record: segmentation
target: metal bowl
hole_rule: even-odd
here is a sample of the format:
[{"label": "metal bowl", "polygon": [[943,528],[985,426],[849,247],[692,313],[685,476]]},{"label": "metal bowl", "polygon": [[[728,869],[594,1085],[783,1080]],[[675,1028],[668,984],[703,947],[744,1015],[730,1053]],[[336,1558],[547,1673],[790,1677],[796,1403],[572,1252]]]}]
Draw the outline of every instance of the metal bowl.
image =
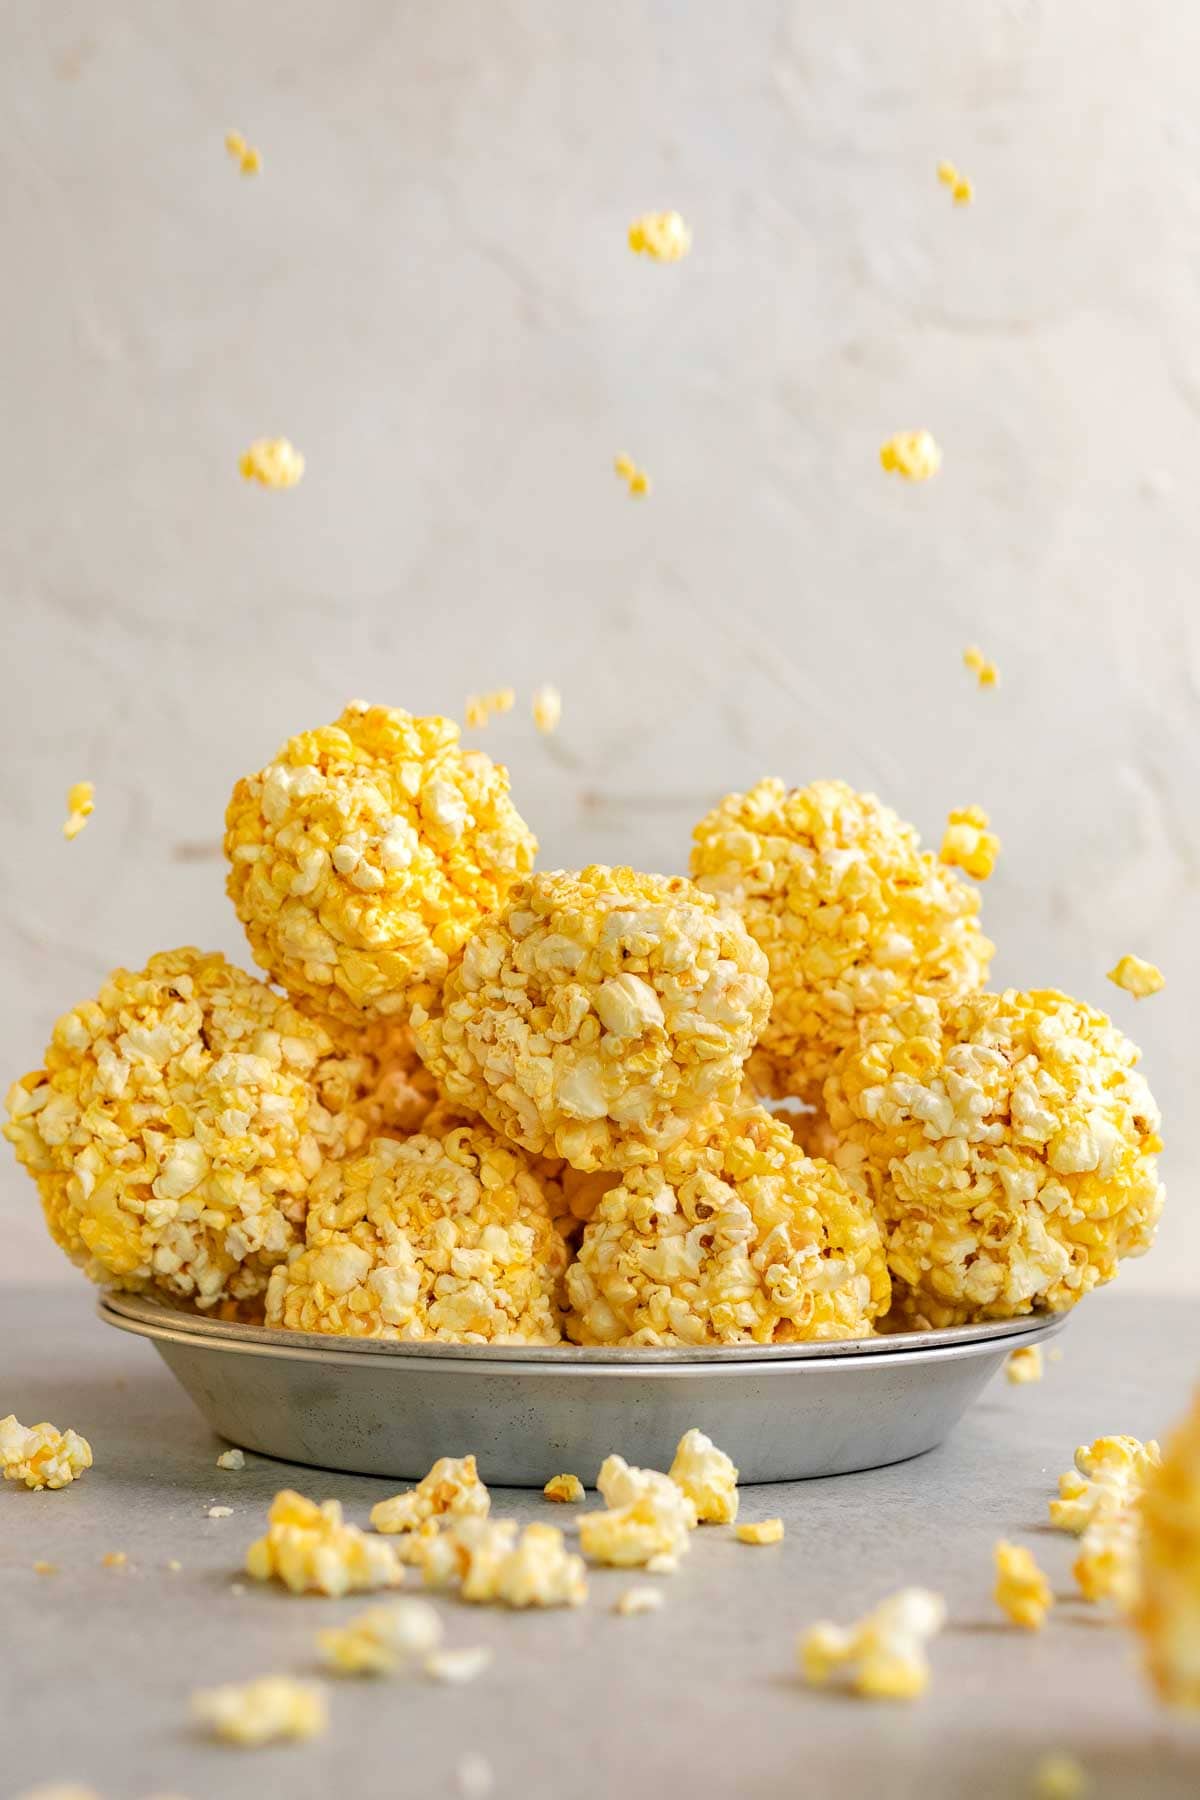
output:
[{"label": "metal bowl", "polygon": [[744,1484],[843,1474],[904,1460],[937,1446],[1013,1349],[1046,1340],[1063,1328],[1064,1316],[1046,1315],[946,1330],[801,1345],[647,1349],[462,1345],[339,1338],[217,1322],[137,1295],[104,1293],[98,1311],[107,1324],[149,1339],[216,1433],[242,1446],[285,1461],[411,1481],[423,1476],[438,1456],[475,1453],[490,1482],[540,1488],[552,1474],[572,1470],[590,1482],[604,1457],[616,1449],[634,1464],[665,1469],[683,1432],[698,1425],[734,1458]]}]

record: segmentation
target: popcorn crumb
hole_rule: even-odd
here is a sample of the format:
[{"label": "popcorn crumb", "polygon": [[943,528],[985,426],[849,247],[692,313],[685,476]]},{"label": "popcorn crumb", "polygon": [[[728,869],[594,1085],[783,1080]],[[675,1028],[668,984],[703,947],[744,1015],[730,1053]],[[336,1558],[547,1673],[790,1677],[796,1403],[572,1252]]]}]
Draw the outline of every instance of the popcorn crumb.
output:
[{"label": "popcorn crumb", "polygon": [[666,211],[646,214],[634,220],[628,228],[628,245],[634,253],[648,255],[652,260],[673,262],[683,259],[691,249],[692,233],[678,212]]},{"label": "popcorn crumb", "polygon": [[554,1477],[545,1484],[543,1491],[545,1498],[553,1502],[568,1504],[576,1504],[585,1498],[585,1489],[579,1477],[573,1474],[561,1474]]},{"label": "popcorn crumb", "polygon": [[493,714],[503,714],[509,712],[515,703],[515,692],[511,687],[479,695],[474,693],[467,697],[464,709],[464,722],[469,728],[476,729],[485,727]]},{"label": "popcorn crumb", "polygon": [[219,1505],[212,1505],[207,1510],[207,1517],[214,1519],[220,1519],[232,1516],[233,1509],[231,1507]]},{"label": "popcorn crumb", "polygon": [[181,1562],[175,1559],[171,1559],[165,1565],[166,1572],[176,1573],[181,1572],[183,1566]]},{"label": "popcorn crumb", "polygon": [[630,496],[639,497],[648,495],[651,490],[651,482],[647,472],[637,466],[625,452],[616,457],[614,464],[615,471],[627,484]]},{"label": "popcorn crumb", "polygon": [[703,1432],[693,1427],[681,1437],[668,1476],[695,1505],[698,1520],[703,1523],[733,1524],[737,1517],[739,1500],[737,1488],[738,1470],[729,1457],[717,1448]]},{"label": "popcorn crumb", "polygon": [[1036,1800],[1080,1800],[1088,1791],[1090,1783],[1084,1768],[1075,1758],[1065,1753],[1053,1753],[1041,1758],[1035,1770],[1033,1791]]},{"label": "popcorn crumb", "polygon": [[532,701],[532,714],[536,728],[543,734],[552,734],[557,730],[562,714],[562,700],[559,691],[551,685],[544,685],[535,690]]},{"label": "popcorn crumb", "polygon": [[378,1533],[395,1534],[413,1532],[428,1520],[435,1518],[485,1517],[491,1505],[490,1492],[479,1477],[475,1456],[469,1455],[463,1458],[440,1457],[415,1488],[377,1503],[370,1512],[370,1524]]},{"label": "popcorn crumb", "polygon": [[243,135],[234,129],[226,133],[224,141],[225,147],[231,158],[237,162],[241,173],[248,176],[260,173],[262,166],[261,153],[257,148],[249,145]]},{"label": "popcorn crumb", "polygon": [[938,164],[937,171],[938,180],[950,190],[954,204],[965,205],[970,204],[975,196],[973,182],[958,171],[954,164],[948,161],[943,161]]},{"label": "popcorn crumb", "polygon": [[111,1551],[102,1557],[102,1566],[111,1568],[124,1567],[128,1561],[127,1553],[120,1551]]},{"label": "popcorn crumb", "polygon": [[1014,1624],[1028,1630],[1040,1630],[1054,1601],[1050,1584],[1029,1549],[1000,1540],[995,1546],[994,1555],[997,1577],[994,1592],[995,1602]]},{"label": "popcorn crumb", "polygon": [[1165,985],[1165,977],[1157,966],[1132,954],[1122,956],[1112,970],[1108,972],[1108,979],[1138,1000],[1159,992]]},{"label": "popcorn crumb", "polygon": [[67,800],[68,816],[62,827],[64,837],[69,841],[78,836],[94,811],[94,785],[89,780],[74,784],[68,791]]},{"label": "popcorn crumb", "polygon": [[810,1685],[821,1686],[834,1682],[865,1698],[914,1699],[926,1691],[930,1673],[924,1646],[943,1627],[947,1614],[942,1596],[920,1588],[908,1588],[888,1598],[855,1625],[845,1629],[827,1621],[818,1622],[800,1637],[798,1648],[801,1671]]},{"label": "popcorn crumb", "polygon": [[254,441],[239,459],[239,470],[244,479],[257,482],[264,487],[275,489],[292,488],[302,479],[305,469],[305,458],[286,438],[264,439]]},{"label": "popcorn crumb", "polygon": [[881,466],[886,472],[896,472],[909,481],[925,481],[934,476],[941,467],[942,452],[930,433],[925,429],[898,433],[882,445],[879,453]]},{"label": "popcorn crumb", "polygon": [[245,1467],[245,1457],[241,1448],[233,1447],[220,1454],[216,1460],[216,1467],[229,1471],[242,1471]]},{"label": "popcorn crumb", "polygon": [[996,664],[985,657],[983,652],[976,646],[968,646],[963,653],[963,663],[968,670],[975,674],[980,688],[990,688],[999,684],[999,672]]},{"label": "popcorn crumb", "polygon": [[48,1576],[60,1572],[60,1566],[50,1561],[39,1560],[32,1563],[33,1571],[40,1576]]},{"label": "popcorn crumb", "polygon": [[28,1427],[21,1424],[13,1413],[0,1419],[0,1467],[6,1480],[21,1482],[30,1490],[58,1490],[68,1486],[92,1466],[93,1458],[91,1447],[86,1440],[70,1429],[60,1433],[51,1423],[44,1422]]},{"label": "popcorn crumb", "polygon": [[743,1523],[737,1527],[736,1534],[738,1541],[750,1545],[772,1545],[781,1541],[785,1535],[783,1520],[777,1517],[764,1520]]},{"label": "popcorn crumb", "polygon": [[472,1681],[489,1666],[493,1658],[493,1651],[486,1645],[436,1651],[426,1657],[424,1664],[425,1673],[435,1680],[456,1685]]},{"label": "popcorn crumb", "polygon": [[329,1665],[347,1674],[389,1674],[432,1653],[440,1644],[444,1630],[437,1611],[425,1600],[407,1598],[389,1606],[374,1607],[350,1620],[346,1625],[322,1630],[316,1639],[322,1655]]},{"label": "popcorn crumb", "polygon": [[456,1771],[458,1790],[464,1800],[484,1800],[492,1793],[495,1783],[494,1773],[488,1760],[479,1752],[467,1752],[460,1757]]},{"label": "popcorn crumb", "polygon": [[1037,1382],[1043,1378],[1043,1356],[1041,1346],[1033,1345],[1014,1350],[1008,1357],[1005,1366],[1006,1379],[1010,1384],[1019,1385]]},{"label": "popcorn crumb", "polygon": [[193,1693],[191,1707],[193,1720],[224,1740],[244,1747],[258,1747],[289,1738],[306,1739],[322,1733],[328,1725],[328,1710],[324,1691],[318,1685],[284,1676],[267,1676],[239,1684],[230,1684]]},{"label": "popcorn crumb", "polygon": [[659,1588],[647,1586],[635,1586],[626,1590],[613,1605],[612,1611],[621,1616],[634,1616],[658,1610],[663,1606],[665,1598],[663,1591]]},{"label": "popcorn crumb", "polygon": [[987,813],[976,804],[950,811],[938,858],[945,866],[960,867],[974,879],[985,880],[992,874],[1000,851],[1000,838],[987,829],[989,822]]},{"label": "popcorn crumb", "polygon": [[269,1511],[267,1533],[248,1548],[245,1565],[247,1574],[260,1582],[276,1578],[294,1593],[314,1591],[332,1596],[400,1585],[405,1575],[392,1546],[344,1523],[341,1505],[332,1499],[319,1505],[290,1489],[277,1493]]}]

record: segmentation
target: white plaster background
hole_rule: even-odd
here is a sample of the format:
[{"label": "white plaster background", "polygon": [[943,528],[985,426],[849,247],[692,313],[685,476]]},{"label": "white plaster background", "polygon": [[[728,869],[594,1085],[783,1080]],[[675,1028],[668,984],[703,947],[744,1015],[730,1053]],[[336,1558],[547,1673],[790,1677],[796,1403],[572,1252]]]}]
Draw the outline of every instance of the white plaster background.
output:
[{"label": "white plaster background", "polygon": [[[552,864],[594,859],[683,868],[692,820],[722,792],[771,770],[798,782],[826,773],[876,788],[936,842],[948,806],[977,799],[991,810],[1006,851],[985,900],[1002,982],[1061,985],[1103,1005],[1138,1037],[1167,1116],[1172,1197],[1158,1252],[1129,1272],[1134,1282],[1200,1287],[1200,1223],[1194,1210],[1200,642],[1197,434],[1200,417],[1200,9],[1173,1],[805,0],[799,4],[332,0],[328,3],[12,0],[0,9],[0,347],[5,377],[0,449],[2,1068],[35,1065],[56,1013],[93,990],[107,967],[189,940],[244,955],[214,853],[232,780],[354,695],[457,713],[467,690],[513,682],[523,707],[487,733]],[[4,1275],[71,1278],[43,1235],[32,1189],[4,1154],[0,1175]],[[288,433],[309,458],[299,490],[270,495],[238,481],[236,453],[265,433]],[[689,262],[656,268],[623,248],[630,216],[677,206],[696,230]],[[883,478],[876,449],[894,429],[928,425],[945,447],[943,475],[923,488]],[[1170,987],[1138,1008],[1103,979],[1126,948],[1162,962]],[[83,775],[97,782],[97,814],[73,846],[59,837],[65,788]],[[539,739],[524,711],[532,685],[548,679],[565,697],[561,735]],[[263,148],[265,174],[242,181],[221,149],[230,124]],[[953,209],[933,169],[948,154],[977,181],[977,205]],[[621,448],[650,468],[654,497],[633,504],[610,471]],[[999,660],[1003,687],[981,695],[959,664],[974,639]]]}]

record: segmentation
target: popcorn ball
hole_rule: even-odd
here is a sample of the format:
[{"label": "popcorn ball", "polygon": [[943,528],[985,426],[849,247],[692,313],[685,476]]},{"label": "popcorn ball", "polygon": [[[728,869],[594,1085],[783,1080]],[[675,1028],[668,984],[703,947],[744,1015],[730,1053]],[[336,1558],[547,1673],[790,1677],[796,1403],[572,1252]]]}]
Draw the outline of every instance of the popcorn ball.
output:
[{"label": "popcorn ball", "polygon": [[1200,1711],[1200,1396],[1171,1437],[1160,1468],[1148,1473],[1142,1502],[1141,1597],[1135,1621],[1142,1635],[1150,1673],[1162,1698],[1172,1704]]},{"label": "popcorn ball", "polygon": [[765,1022],[770,1001],[764,957],[734,914],[684,880],[592,865],[580,872],[537,873],[512,891],[501,917],[484,921],[447,979],[439,1010],[413,1013],[418,1048],[448,1098],[483,1115],[499,1132],[536,1153],[556,1154],[583,1172],[647,1162],[689,1130],[693,1115],[710,1101],[732,1101],[740,1088],[743,1063]]},{"label": "popcorn ball", "polygon": [[691,868],[696,885],[733,903],[769,960],[773,1008],[750,1071],[764,1092],[816,1103],[837,1052],[854,1040],[858,1019],[890,1010],[916,994],[951,1000],[982,987],[994,948],[979,929],[979,894],[920,847],[916,832],[876,799],[832,780],[789,791],[780,780],[767,778],[746,793],[729,795],[695,827]]},{"label": "popcorn ball", "polygon": [[798,1647],[801,1672],[810,1686],[839,1685],[864,1698],[911,1699],[921,1696],[928,1685],[930,1672],[924,1645],[944,1627],[947,1612],[942,1596],[922,1588],[907,1588],[888,1598],[856,1624],[845,1629],[827,1621],[819,1622],[802,1635]]},{"label": "popcorn ball", "polygon": [[0,1419],[0,1471],[6,1480],[21,1482],[30,1490],[58,1490],[68,1486],[93,1465],[91,1445],[71,1429],[61,1433],[46,1421],[26,1428],[11,1414]]},{"label": "popcorn ball", "polygon": [[341,1504],[333,1499],[319,1504],[290,1489],[277,1494],[269,1510],[267,1533],[251,1545],[244,1560],[247,1574],[262,1583],[276,1578],[293,1593],[317,1592],[337,1598],[349,1592],[400,1586],[405,1574],[391,1544],[344,1522]]},{"label": "popcorn ball", "polygon": [[840,1139],[837,1167],[872,1197],[881,1224],[901,1316],[919,1324],[946,1326],[974,1319],[1018,1316],[1039,1307],[1062,1311],[1114,1275],[1120,1258],[1142,1254],[1151,1244],[1162,1204],[1155,1154],[1161,1147],[1158,1109],[1136,1065],[1140,1053],[1105,1016],[1058,992],[1009,990],[976,995],[942,1008],[924,997],[862,1025],[859,1043],[846,1051],[824,1091],[831,1122]]},{"label": "popcorn ball", "polygon": [[555,1206],[547,1196],[548,1177],[536,1171],[529,1157],[482,1125],[432,1120],[430,1130],[402,1140],[379,1138],[360,1156],[325,1165],[309,1187],[305,1245],[273,1272],[267,1294],[267,1325],[303,1331],[389,1339],[439,1339],[456,1342],[557,1342],[559,1335],[555,1298],[567,1259],[566,1243],[554,1224]]},{"label": "popcorn ball", "polygon": [[578,1343],[643,1345],[793,1342],[865,1336],[889,1305],[890,1287],[879,1229],[866,1201],[854,1192],[831,1165],[804,1157],[784,1123],[758,1108],[720,1115],[709,1131],[683,1143],[649,1167],[633,1169],[601,1199],[567,1275],[568,1336]]},{"label": "popcorn ball", "polygon": [[405,1018],[415,1001],[430,1002],[455,955],[531,867],[537,843],[509,801],[507,772],[479,751],[462,751],[454,723],[354,701],[334,724],[293,737],[263,771],[238,781],[227,812],[225,846],[230,868],[227,886],[258,962],[293,995],[306,996],[322,1011],[350,1023],[380,1016]]}]

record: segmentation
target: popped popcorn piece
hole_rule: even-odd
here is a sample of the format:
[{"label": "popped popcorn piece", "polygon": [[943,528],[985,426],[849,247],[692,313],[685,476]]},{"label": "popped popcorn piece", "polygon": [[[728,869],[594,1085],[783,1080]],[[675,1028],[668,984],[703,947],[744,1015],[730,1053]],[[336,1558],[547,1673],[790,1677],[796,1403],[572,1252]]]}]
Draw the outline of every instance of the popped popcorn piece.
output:
[{"label": "popped popcorn piece", "polygon": [[557,688],[547,684],[535,690],[532,701],[532,715],[536,727],[542,734],[552,734],[557,730],[562,714],[562,698]]},{"label": "popped popcorn piece", "polygon": [[942,451],[927,429],[897,433],[882,445],[879,452],[881,467],[888,472],[896,472],[909,481],[925,481],[936,475],[942,463]]},{"label": "popped popcorn piece", "polygon": [[645,497],[651,492],[651,481],[647,471],[637,466],[628,454],[622,453],[615,458],[614,468],[619,477],[626,482],[629,494],[633,497]]},{"label": "popped popcorn piece", "polygon": [[239,1447],[233,1447],[220,1454],[216,1460],[216,1466],[227,1471],[241,1471],[246,1467],[244,1452]]},{"label": "popped popcorn piece", "polygon": [[691,249],[692,233],[678,212],[666,211],[646,214],[635,219],[628,228],[628,245],[634,253],[648,255],[652,260],[673,262],[683,259]]},{"label": "popped popcorn piece", "polygon": [[1079,1554],[1073,1565],[1073,1573],[1083,1598],[1093,1603],[1111,1599],[1122,1614],[1132,1613],[1139,1596],[1139,1556],[1141,1533],[1141,1515],[1136,1503],[1097,1514],[1084,1530]]},{"label": "popped popcorn piece", "polygon": [[609,1509],[624,1509],[647,1497],[652,1498],[661,1509],[677,1517],[684,1530],[689,1532],[697,1528],[700,1516],[696,1501],[673,1476],[654,1470],[631,1466],[619,1454],[610,1454],[602,1463],[597,1479],[597,1488]]},{"label": "popped popcorn piece", "polygon": [[90,1444],[72,1429],[61,1432],[46,1421],[26,1428],[12,1413],[0,1419],[0,1468],[6,1481],[22,1482],[29,1490],[60,1489],[68,1486],[92,1466],[93,1456]]},{"label": "popped popcorn piece", "polygon": [[736,1528],[737,1541],[750,1545],[767,1546],[781,1542],[785,1534],[782,1518],[776,1517],[764,1520],[743,1523]]},{"label": "popped popcorn piece", "polygon": [[220,1519],[232,1516],[233,1510],[231,1507],[220,1505],[212,1505],[207,1510],[207,1517],[214,1519]]},{"label": "popped popcorn piece", "polygon": [[120,1551],[110,1551],[101,1558],[101,1566],[109,1568],[118,1568],[126,1566],[128,1561],[127,1553]]},{"label": "popped popcorn piece", "polygon": [[413,1004],[432,1002],[450,963],[531,867],[537,843],[508,799],[508,774],[480,751],[460,749],[458,728],[450,721],[352,701],[335,724],[292,737],[266,769],[237,782],[227,813],[228,892],[245,927],[256,960],[293,994],[306,995],[323,1011],[352,1025],[379,1014],[404,1022]]},{"label": "popped popcorn piece", "polygon": [[865,1698],[914,1699],[926,1690],[930,1673],[924,1645],[941,1630],[947,1617],[943,1597],[926,1589],[907,1588],[890,1597],[855,1625],[845,1629],[827,1621],[818,1622],[800,1637],[798,1648],[801,1671],[810,1685],[821,1686],[834,1682]]},{"label": "popped popcorn piece", "polygon": [[455,1342],[558,1342],[556,1295],[567,1260],[566,1244],[554,1221],[563,1206],[550,1173],[483,1125],[445,1117],[428,1119],[426,1131],[401,1141],[377,1138],[366,1153],[340,1164],[327,1164],[309,1187],[305,1248],[273,1272],[267,1292],[266,1323],[289,1329],[391,1339],[438,1339]]},{"label": "popped popcorn piece", "polygon": [[959,867],[976,880],[986,880],[994,870],[1000,849],[1000,841],[997,835],[988,830],[989,818],[980,806],[971,806],[951,810],[939,853],[940,862],[949,867]]},{"label": "popped popcorn piece", "polygon": [[307,1004],[301,1009],[325,1030],[333,1045],[332,1053],[322,1057],[312,1074],[314,1104],[310,1109],[310,1126],[326,1155],[341,1159],[367,1147],[375,1137],[406,1137],[422,1129],[438,1105],[437,1087],[419,1059],[409,1025],[391,1018],[371,1019],[350,1027],[340,1019],[314,1015]]},{"label": "popped popcorn piece", "polygon": [[469,728],[476,729],[486,726],[493,714],[504,714],[511,710],[515,702],[515,691],[510,687],[480,695],[474,694],[468,696],[464,707],[464,722]]},{"label": "popped popcorn piece", "polygon": [[960,205],[970,204],[974,197],[974,187],[972,181],[960,173],[953,163],[944,160],[938,164],[937,175],[940,182],[950,189],[954,203]]},{"label": "popped popcorn piece", "polygon": [[689,1534],[698,1524],[696,1503],[671,1477],[660,1472],[629,1466],[620,1455],[610,1455],[603,1463],[596,1483],[608,1510],[583,1515],[579,1521],[580,1546],[586,1556],[597,1562],[619,1567],[656,1566],[660,1572],[674,1572],[680,1556],[690,1549]]},{"label": "popped popcorn piece", "polygon": [[692,1428],[681,1437],[668,1475],[693,1502],[700,1522],[731,1524],[736,1521],[739,1503],[737,1486],[738,1470],[732,1459],[714,1445],[711,1439],[698,1429]]},{"label": "popped popcorn piece", "polygon": [[229,1684],[193,1693],[190,1711],[195,1722],[210,1729],[219,1739],[245,1747],[258,1747],[288,1739],[309,1739],[325,1731],[328,1724],[328,1710],[324,1691],[319,1685],[285,1676],[266,1676],[240,1684]]},{"label": "popped popcorn piece", "polygon": [[811,1161],[799,1150],[784,1122],[756,1107],[722,1113],[649,1167],[632,1169],[600,1199],[567,1275],[567,1335],[578,1343],[645,1345],[804,1341],[862,1336],[888,1310],[890,1289],[880,1234],[870,1208],[827,1163]]},{"label": "popped popcorn piece", "polygon": [[1054,1599],[1049,1582],[1028,1549],[1002,1540],[995,1545],[994,1554],[997,1578],[994,1593],[995,1602],[1014,1624],[1029,1630],[1040,1630]]},{"label": "popped popcorn piece", "polygon": [[1036,1800],[1080,1800],[1088,1792],[1090,1784],[1083,1766],[1071,1755],[1064,1753],[1051,1753],[1040,1760],[1035,1770],[1034,1789]]},{"label": "popped popcorn piece", "polygon": [[695,827],[691,866],[696,885],[734,905],[768,958],[773,1005],[749,1071],[762,1092],[816,1104],[837,1053],[855,1040],[859,1019],[889,1012],[916,994],[952,1000],[982,987],[994,947],[979,931],[979,893],[920,847],[916,831],[871,795],[856,793],[842,782],[822,781],[791,791],[778,779],[763,779],[747,793],[728,796]]},{"label": "popped popcorn piece", "polygon": [[553,1502],[568,1504],[574,1504],[582,1501],[585,1496],[585,1489],[579,1477],[573,1474],[566,1473],[555,1476],[545,1484],[543,1491],[545,1498]]},{"label": "popped popcorn piece", "polygon": [[488,1760],[479,1752],[467,1752],[460,1757],[456,1770],[456,1778],[459,1792],[465,1800],[484,1800],[492,1793],[495,1783],[494,1773]]},{"label": "popped popcorn piece", "polygon": [[710,1101],[733,1101],[741,1084],[741,1066],[765,1021],[770,1002],[764,957],[733,914],[685,880],[593,865],[580,872],[537,872],[510,891],[505,909],[496,920],[484,920],[446,981],[440,1008],[431,1016],[420,1006],[412,1013],[418,1048],[449,1100],[478,1112],[501,1133],[536,1153],[556,1154],[583,1172],[649,1161],[688,1130],[695,1112]]},{"label": "popped popcorn piece", "polygon": [[888,1017],[866,1020],[825,1086],[825,1102],[840,1144],[834,1160],[846,1178],[871,1196],[887,1248],[899,1317],[943,1327],[980,1318],[1020,1316],[1039,1306],[1062,1312],[1115,1274],[1119,1259],[1144,1253],[1152,1241],[1163,1198],[1157,1172],[1159,1113],[1144,1079],[1135,1069],[1140,1053],[1102,1014],[1056,991],[981,993],[940,1008],[930,999],[915,999]]},{"label": "popped popcorn piece", "polygon": [[1147,1471],[1141,1506],[1140,1602],[1134,1619],[1142,1637],[1148,1670],[1161,1697],[1171,1704],[1200,1711],[1200,1395],[1172,1434],[1159,1468]]},{"label": "popped popcorn piece", "polygon": [[661,1609],[665,1599],[662,1589],[648,1586],[635,1586],[626,1590],[613,1605],[612,1611],[619,1616],[636,1616]]},{"label": "popped popcorn piece", "polygon": [[1019,1385],[1037,1382],[1043,1378],[1043,1358],[1041,1346],[1033,1345],[1014,1350],[1006,1359],[1005,1368],[1006,1379],[1010,1384]]},{"label": "popped popcorn piece", "polygon": [[1055,1527],[1081,1536],[1095,1517],[1119,1511],[1138,1501],[1151,1472],[1161,1465],[1161,1451],[1155,1439],[1144,1442],[1126,1434],[1099,1438],[1090,1445],[1076,1448],[1073,1469],[1059,1477],[1059,1497],[1048,1502],[1050,1522]]},{"label": "popped popcorn piece", "polygon": [[292,488],[299,483],[305,473],[305,457],[285,438],[262,438],[253,442],[239,457],[238,466],[240,474],[246,481],[254,481],[266,488],[277,490]]},{"label": "popped popcorn piece", "polygon": [[405,1576],[392,1545],[343,1522],[342,1505],[332,1499],[319,1505],[290,1489],[277,1494],[269,1510],[267,1533],[250,1546],[245,1559],[246,1572],[257,1581],[280,1580],[292,1593],[317,1592],[332,1596],[398,1586]]},{"label": "popped popcorn piece", "polygon": [[236,130],[231,130],[226,133],[224,141],[226,150],[239,167],[241,174],[248,176],[262,172],[262,158],[259,149],[248,144],[244,136]]},{"label": "popped popcorn piece", "polygon": [[418,1559],[427,1587],[456,1589],[463,1601],[475,1604],[500,1604],[516,1609],[582,1605],[588,1594],[583,1560],[566,1550],[563,1533],[553,1526],[533,1523],[518,1535],[516,1521],[463,1516],[423,1541]]},{"label": "popped popcorn piece", "polygon": [[491,1501],[489,1490],[479,1477],[475,1456],[460,1458],[440,1457],[425,1477],[411,1490],[377,1503],[370,1513],[370,1523],[376,1531],[389,1534],[411,1533],[432,1518],[484,1517],[489,1513]]},{"label": "popped popcorn piece", "polygon": [[1120,958],[1114,968],[1108,972],[1108,979],[1138,1000],[1149,996],[1161,990],[1165,985],[1165,977],[1157,966],[1132,954],[1126,954]]},{"label": "popped popcorn piece", "polygon": [[968,646],[963,653],[963,662],[967,669],[975,674],[980,688],[990,688],[999,684],[999,672],[996,664],[987,658],[978,646]]},{"label": "popped popcorn piece", "polygon": [[44,1560],[38,1560],[33,1563],[33,1572],[41,1576],[49,1576],[60,1572],[60,1565]]},{"label": "popped popcorn piece", "polygon": [[175,1559],[171,1559],[165,1565],[166,1571],[174,1573],[181,1572],[183,1566],[181,1562]]},{"label": "popped popcorn piece", "polygon": [[471,1681],[486,1670],[493,1658],[493,1651],[486,1645],[439,1650],[432,1653],[425,1659],[424,1668],[427,1675],[440,1682],[457,1685]]},{"label": "popped popcorn piece", "polygon": [[344,1673],[377,1675],[388,1674],[427,1656],[440,1645],[443,1633],[442,1621],[434,1608],[426,1601],[409,1597],[390,1605],[368,1609],[341,1627],[327,1628],[318,1633],[317,1644],[326,1663]]},{"label": "popped popcorn piece", "polygon": [[80,834],[94,810],[94,785],[88,780],[70,786],[67,797],[68,816],[62,827],[64,838],[70,841]]}]

